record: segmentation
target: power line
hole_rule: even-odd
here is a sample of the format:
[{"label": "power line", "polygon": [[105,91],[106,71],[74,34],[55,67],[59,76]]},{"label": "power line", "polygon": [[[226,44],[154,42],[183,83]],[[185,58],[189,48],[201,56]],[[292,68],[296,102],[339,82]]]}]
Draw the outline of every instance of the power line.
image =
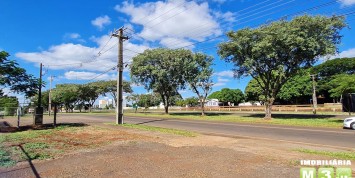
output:
[{"label": "power line", "polygon": [[101,55],[101,51],[106,47],[112,38],[112,37],[111,35],[109,39],[105,44],[97,54],[100,56]]},{"label": "power line", "polygon": [[116,69],[117,67],[118,66],[113,66],[115,67],[112,67],[107,70],[103,72],[88,80],[87,79],[88,82],[92,81],[97,78],[111,71]]},{"label": "power line", "polygon": [[[189,32],[197,31],[194,33],[193,33],[189,35],[200,34],[200,35],[196,37],[202,37],[206,35],[200,31],[195,30],[200,29],[205,26],[210,24],[211,23],[207,22],[201,25],[195,26],[197,27],[190,30],[176,34],[177,35],[183,34],[187,34]],[[267,1],[264,1],[255,5],[245,8],[236,12],[237,13],[244,11],[253,7],[255,7],[259,5],[263,4],[269,1],[270,0],[265,0]],[[272,3],[268,5],[264,5],[264,6],[257,8],[259,9],[267,7],[283,0],[279,0],[279,1]],[[174,39],[172,40],[167,40],[170,42],[179,41]],[[265,10],[270,10],[276,8],[276,7],[272,7],[268,9]],[[291,2],[287,2],[283,4],[282,3],[281,6],[286,4]],[[255,13],[250,16],[252,16],[257,14],[259,13]],[[206,32],[210,30],[209,28],[208,30],[202,31],[205,32]],[[244,14],[248,14],[250,12],[248,12]],[[178,42],[177,44],[182,44]],[[277,7],[279,6],[280,6],[279,4]],[[293,1],[295,0],[290,0]],[[229,22],[224,22],[227,23]],[[254,11],[253,9],[252,11]],[[243,13],[242,15],[244,15]],[[157,25],[156,23],[155,25]],[[155,28],[154,30],[156,30]],[[174,42],[173,44],[175,44]],[[168,44],[167,46],[169,46]]]},{"label": "power line", "polygon": [[[238,20],[244,19],[248,17],[252,17],[253,16],[262,13],[260,12],[265,12],[273,9],[277,7],[279,7],[292,2],[296,0],[292,0],[290,1],[289,1],[285,3],[269,8],[259,12],[240,19]],[[291,8],[292,6],[285,9],[284,7],[282,10],[275,11],[270,13],[266,15],[263,15],[253,19],[252,20],[255,20],[261,18],[265,16],[274,14],[281,11]],[[182,42],[178,43],[173,43],[172,47],[173,46],[179,46],[177,45],[182,44]],[[240,22],[233,26],[239,25],[245,23],[247,23],[245,22]],[[199,36],[196,37],[202,37],[202,35],[205,35],[200,31],[195,32],[198,33],[203,34]],[[225,35],[221,35],[218,37],[222,37]],[[246,22],[248,22],[251,21],[250,19],[249,21]],[[189,45],[187,46],[191,46],[193,45]],[[202,31],[204,32],[205,32],[207,31]],[[221,32],[224,33],[226,32]],[[193,34],[195,34],[194,32]]]},{"label": "power line", "polygon": [[[211,38],[201,41],[187,45],[182,47],[176,48],[176,49],[189,47],[194,45],[199,44],[210,41],[215,39],[220,38],[226,36],[224,34]],[[267,14],[251,19],[247,21],[236,24],[236,25],[240,25],[251,21],[256,20],[265,16],[271,15],[281,11],[287,10],[288,9],[292,7],[286,7],[288,8],[284,8],[277,11],[275,11],[271,13]],[[308,9],[309,11],[317,9],[323,7],[325,7],[323,3],[322,5],[318,5]],[[303,13],[306,11],[304,10],[296,13],[295,13],[287,15],[286,17],[294,14]],[[332,3],[328,4],[329,2],[325,4],[329,5]],[[336,3],[336,0],[332,0],[335,1]],[[259,26],[262,24],[257,25]],[[282,18],[277,18],[280,19]],[[305,1],[304,3],[306,3]]]}]

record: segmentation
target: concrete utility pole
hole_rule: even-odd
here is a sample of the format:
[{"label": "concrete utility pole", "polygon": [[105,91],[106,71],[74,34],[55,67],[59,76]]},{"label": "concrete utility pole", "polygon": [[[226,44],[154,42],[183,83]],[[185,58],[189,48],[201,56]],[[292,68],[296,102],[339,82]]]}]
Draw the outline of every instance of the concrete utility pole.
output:
[{"label": "concrete utility pole", "polygon": [[51,95],[52,83],[54,75],[53,77],[51,74],[50,79],[50,84],[49,99],[49,104],[48,109],[49,117],[51,114],[51,106],[52,108],[51,103]]},{"label": "concrete utility pole", "polygon": [[116,124],[123,124],[123,105],[122,107],[123,101],[123,75],[122,77],[123,69],[123,41],[130,39],[126,36],[123,36],[123,34],[124,28],[122,27],[116,31],[111,35],[118,38],[118,61],[117,70],[118,74],[117,77],[117,81],[116,108]]},{"label": "concrete utility pole", "polygon": [[42,63],[40,63],[40,72],[39,83],[38,90],[39,88],[38,99],[37,108],[35,110],[34,123],[32,124],[37,125],[42,125],[43,123],[43,107],[41,106],[42,94],[41,96],[42,80]]},{"label": "concrete utility pole", "polygon": [[317,103],[316,90],[315,75],[311,75],[312,79],[313,87],[313,95],[312,99],[313,103],[313,114],[316,114],[317,107]]}]

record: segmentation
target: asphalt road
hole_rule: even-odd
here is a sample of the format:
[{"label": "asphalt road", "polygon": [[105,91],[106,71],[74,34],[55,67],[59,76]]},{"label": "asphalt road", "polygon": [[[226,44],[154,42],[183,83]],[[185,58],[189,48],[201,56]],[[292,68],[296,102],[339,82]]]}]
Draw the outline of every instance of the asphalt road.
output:
[{"label": "asphalt road", "polygon": [[[351,150],[355,150],[355,131],[346,129],[332,129],[320,128],[300,127],[282,126],[274,125],[254,124],[232,123],[224,122],[204,121],[188,120],[172,119],[150,118],[137,117],[125,116],[125,123],[139,124],[169,128],[182,129],[201,133],[232,137],[240,137],[256,139],[277,140],[281,142],[289,142],[301,144],[315,145],[321,147],[331,147]],[[85,119],[81,122],[114,122],[114,116],[101,116],[85,115]],[[81,115],[76,114],[74,115],[65,115],[74,118]]]}]

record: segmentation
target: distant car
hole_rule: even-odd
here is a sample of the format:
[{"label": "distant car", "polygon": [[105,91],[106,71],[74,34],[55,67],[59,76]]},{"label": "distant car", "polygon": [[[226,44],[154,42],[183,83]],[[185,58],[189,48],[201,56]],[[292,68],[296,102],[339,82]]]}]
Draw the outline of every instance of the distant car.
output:
[{"label": "distant car", "polygon": [[354,130],[355,130],[355,117],[350,117],[345,119],[344,118],[344,123],[343,127],[346,128],[350,128]]}]

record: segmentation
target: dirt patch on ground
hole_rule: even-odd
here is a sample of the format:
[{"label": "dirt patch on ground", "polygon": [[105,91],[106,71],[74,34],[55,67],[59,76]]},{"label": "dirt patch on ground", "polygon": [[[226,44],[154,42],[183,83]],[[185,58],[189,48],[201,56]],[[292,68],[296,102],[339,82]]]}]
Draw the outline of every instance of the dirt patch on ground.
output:
[{"label": "dirt patch on ground", "polygon": [[176,135],[153,132],[96,123],[86,127],[68,128],[73,130],[59,130],[54,134],[41,137],[46,142],[64,146],[57,149],[66,149],[67,151],[54,159],[42,160],[24,161],[11,168],[0,168],[0,177],[124,177],[229,177],[299,177],[300,159],[333,159],[328,157],[301,153],[293,150],[299,148],[316,149],[335,151],[343,151],[332,148],[321,148],[310,145],[302,145],[276,141],[242,138],[235,138],[207,135],[199,135],[195,137],[185,137]]}]

